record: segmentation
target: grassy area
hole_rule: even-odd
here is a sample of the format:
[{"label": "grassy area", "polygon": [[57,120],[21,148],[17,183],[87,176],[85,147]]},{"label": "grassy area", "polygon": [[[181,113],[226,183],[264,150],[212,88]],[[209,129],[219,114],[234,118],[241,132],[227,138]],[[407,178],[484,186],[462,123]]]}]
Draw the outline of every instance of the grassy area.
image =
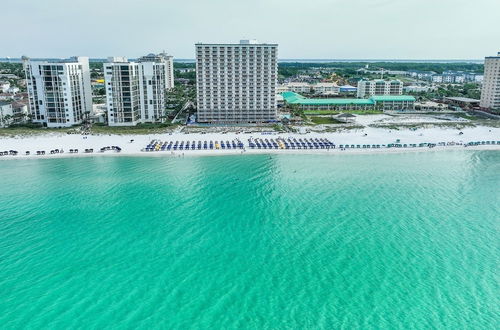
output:
[{"label": "grassy area", "polygon": [[304,113],[306,115],[333,115],[343,113],[347,113],[361,115],[382,114],[383,114],[383,112],[378,110],[350,110],[344,111],[324,110],[305,110]]},{"label": "grassy area", "polygon": [[404,129],[414,129],[425,128],[436,127],[451,128],[462,129],[468,127],[475,127],[476,125],[472,123],[467,122],[463,123],[456,123],[450,122],[451,123],[441,122],[443,123],[437,122],[431,122],[427,123],[405,124],[372,124],[368,126],[376,128],[382,128],[395,130]]},{"label": "grassy area", "polygon": [[118,127],[99,125],[93,125],[91,131],[92,133],[97,134],[121,134],[125,135],[130,134],[151,134],[164,133],[170,131],[179,125],[168,123],[163,123],[161,124],[139,124],[135,126],[130,126]]},{"label": "grassy area", "polygon": [[[164,133],[172,130],[179,125],[169,123],[165,123],[161,124],[138,124],[137,126],[129,127],[115,127],[100,125],[93,125],[91,133],[96,134],[151,134]],[[21,135],[26,136],[33,136],[51,133],[59,133],[63,134],[74,133],[80,134],[79,127],[65,128],[39,128],[17,127],[11,128],[0,128],[0,136],[8,137],[12,137]]]},{"label": "grassy area", "polygon": [[16,127],[10,128],[0,128],[0,136],[8,137],[12,137],[21,135],[28,136],[33,136],[46,134],[51,133],[59,133],[66,134],[69,132],[75,132],[75,128],[38,128]]},{"label": "grassy area", "polygon": [[344,122],[342,122],[330,117],[324,117],[314,116],[310,116],[312,117],[307,117],[315,124],[341,124]]},{"label": "grassy area", "polygon": [[365,127],[361,125],[351,125],[349,126],[345,126],[331,127],[331,126],[326,128],[325,132],[346,132],[352,130],[357,130],[362,129]]}]

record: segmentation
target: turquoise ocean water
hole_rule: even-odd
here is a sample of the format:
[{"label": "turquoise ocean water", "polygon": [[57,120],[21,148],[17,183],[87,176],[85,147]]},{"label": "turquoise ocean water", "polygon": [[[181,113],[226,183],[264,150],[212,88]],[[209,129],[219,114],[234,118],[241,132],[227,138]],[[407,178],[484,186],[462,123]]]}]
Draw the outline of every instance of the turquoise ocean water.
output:
[{"label": "turquoise ocean water", "polygon": [[89,329],[115,328],[119,329],[152,328],[179,329],[311,329],[324,328],[363,329],[495,329],[500,325],[500,291],[499,268],[500,240],[500,151],[450,151],[379,155],[294,155],[169,158],[98,157],[92,158],[0,161],[0,328]]}]

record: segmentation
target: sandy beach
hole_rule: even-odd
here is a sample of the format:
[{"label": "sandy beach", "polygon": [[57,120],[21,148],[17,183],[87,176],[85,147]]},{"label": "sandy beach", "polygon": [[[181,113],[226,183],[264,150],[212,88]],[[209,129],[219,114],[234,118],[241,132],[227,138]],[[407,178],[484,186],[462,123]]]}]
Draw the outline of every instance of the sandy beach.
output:
[{"label": "sandy beach", "polygon": [[[366,127],[362,129],[335,133],[309,133],[305,134],[291,133],[276,133],[272,132],[247,134],[241,133],[194,133],[186,134],[181,132],[164,134],[138,135],[72,135],[53,133],[44,135],[32,136],[0,137],[0,151],[16,150],[20,153],[16,156],[2,156],[1,159],[49,158],[64,157],[105,156],[189,156],[253,154],[288,153],[315,154],[367,153],[419,151],[428,150],[455,149],[463,149],[468,142],[485,141],[500,141],[500,128],[478,126],[459,130],[451,128],[429,128],[413,130],[392,130],[380,128]],[[335,149],[289,150],[250,149],[248,143],[250,138],[274,139],[289,138],[326,138],[337,145]],[[167,141],[230,141],[238,139],[244,144],[244,150],[239,149],[158,151],[148,152],[142,151],[151,140]],[[352,149],[341,150],[338,146],[347,144],[352,145],[376,144],[385,145],[397,142],[403,144],[438,143],[455,144],[445,146],[408,148]],[[469,146],[468,148],[486,149],[495,149],[500,150],[500,145]],[[109,146],[118,146],[122,149],[120,153],[110,150],[100,153],[100,149]],[[49,154],[54,149],[65,150],[62,154]],[[70,149],[78,149],[79,153],[69,153]],[[94,149],[93,153],[84,153],[85,149]],[[36,151],[45,151],[45,155],[36,155]],[[26,155],[26,151],[30,151],[30,155]]]}]

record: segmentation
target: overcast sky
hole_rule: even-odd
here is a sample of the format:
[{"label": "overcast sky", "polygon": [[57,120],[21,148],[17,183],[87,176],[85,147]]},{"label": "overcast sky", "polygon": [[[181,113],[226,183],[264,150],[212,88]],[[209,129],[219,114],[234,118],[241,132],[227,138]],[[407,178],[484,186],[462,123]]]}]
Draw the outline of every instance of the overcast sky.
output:
[{"label": "overcast sky", "polygon": [[21,0],[2,0],[0,7],[0,26],[1,30],[0,57],[27,55],[31,57],[64,57],[75,55],[95,57],[124,56],[132,58],[152,52],[166,51],[177,58],[194,58],[194,42],[212,42],[231,43],[246,38],[255,38],[262,42],[279,43],[279,58],[342,59],[479,59],[500,51],[500,0],[271,0]]}]

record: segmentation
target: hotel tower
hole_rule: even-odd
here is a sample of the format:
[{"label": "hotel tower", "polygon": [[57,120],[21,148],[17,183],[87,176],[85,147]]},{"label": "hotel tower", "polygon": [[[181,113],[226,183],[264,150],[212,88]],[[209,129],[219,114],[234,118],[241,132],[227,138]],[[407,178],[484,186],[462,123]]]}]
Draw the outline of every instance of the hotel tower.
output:
[{"label": "hotel tower", "polygon": [[241,40],[239,44],[207,44],[199,43],[195,45],[196,51],[197,116],[197,122],[218,124],[245,123],[262,123],[276,120],[276,102],[275,98],[277,79],[277,44],[261,44],[254,40]]}]

